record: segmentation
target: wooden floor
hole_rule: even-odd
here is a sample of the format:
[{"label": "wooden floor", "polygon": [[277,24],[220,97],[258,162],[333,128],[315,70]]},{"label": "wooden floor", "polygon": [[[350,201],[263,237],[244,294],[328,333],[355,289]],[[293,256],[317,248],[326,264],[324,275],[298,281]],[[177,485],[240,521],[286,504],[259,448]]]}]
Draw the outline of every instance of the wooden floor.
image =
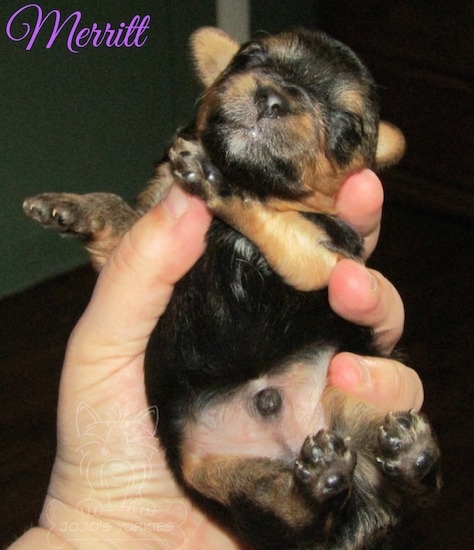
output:
[{"label": "wooden floor", "polygon": [[0,484],[2,497],[0,501],[0,548],[20,534],[37,519],[44,497],[55,452],[56,412],[58,384],[64,352],[68,336],[87,303],[96,277],[90,268],[82,268],[68,275],[43,284],[0,302],[0,370],[2,383],[0,393]]},{"label": "wooden floor", "polygon": [[[426,397],[425,408],[437,430],[443,451],[444,490],[438,505],[410,521],[402,531],[399,547],[405,550],[455,550],[472,548],[474,543],[474,413],[473,314],[472,270],[473,226],[460,219],[417,209],[399,200],[387,200],[381,243],[372,262],[396,284],[403,296],[407,310],[407,324],[403,344],[412,365],[418,369],[425,383]],[[58,380],[67,337],[88,300],[95,277],[90,269],[84,268],[0,302],[0,371],[2,380],[0,407],[0,485],[2,492],[0,503],[0,548],[36,521],[40,510],[55,450],[55,417]]]}]

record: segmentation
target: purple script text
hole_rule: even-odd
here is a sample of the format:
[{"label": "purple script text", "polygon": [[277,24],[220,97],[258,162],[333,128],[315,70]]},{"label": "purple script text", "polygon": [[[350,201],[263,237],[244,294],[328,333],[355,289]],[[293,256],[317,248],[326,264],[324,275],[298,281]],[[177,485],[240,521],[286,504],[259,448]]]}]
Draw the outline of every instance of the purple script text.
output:
[{"label": "purple script text", "polygon": [[[43,26],[48,19],[53,22],[46,48],[50,48],[66,26],[70,23],[67,39],[67,49],[73,53],[78,53],[79,49],[89,45],[96,47],[103,45],[107,47],[142,47],[148,38],[144,34],[148,28],[151,19],[149,15],[143,16],[135,15],[128,24],[121,22],[116,29],[108,22],[102,29],[94,22],[91,27],[80,27],[82,15],[78,10],[72,13],[61,22],[60,10],[52,10],[44,16],[40,5],[34,4],[29,4],[17,10],[9,19],[6,26],[6,34],[11,40],[19,42],[27,39],[26,50],[31,50]],[[32,24],[25,21],[25,15],[28,19],[32,15],[36,15],[36,21]],[[19,32],[13,31],[15,26]],[[18,28],[19,23],[22,29]]]}]

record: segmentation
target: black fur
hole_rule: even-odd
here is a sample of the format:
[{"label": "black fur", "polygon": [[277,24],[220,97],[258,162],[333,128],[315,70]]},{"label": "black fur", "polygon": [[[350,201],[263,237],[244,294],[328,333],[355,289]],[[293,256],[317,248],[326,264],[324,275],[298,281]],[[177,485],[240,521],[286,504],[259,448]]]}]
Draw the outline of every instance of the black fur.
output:
[{"label": "black fur", "polygon": [[[338,317],[329,307],[327,290],[301,292],[285,284],[251,242],[223,221],[214,219],[207,237],[207,249],[194,268],[177,284],[170,303],[151,338],[146,357],[146,385],[149,402],[159,408],[158,434],[175,477],[196,497],[183,476],[182,443],[187,422],[205,409],[233,394],[244,384],[305,355],[317,356],[319,349],[345,350],[364,355],[380,355],[370,328],[356,326]],[[284,91],[299,99],[296,107],[271,97],[283,119],[289,110],[308,109],[315,100],[322,108],[325,131],[326,155],[341,168],[350,163],[356,151],[362,151],[368,166],[372,165],[375,153],[378,110],[374,85],[367,71],[351,51],[323,36],[303,32],[290,38],[297,43],[295,55],[286,61],[275,60],[257,42],[244,46],[215,86],[225,85],[229,75],[255,69],[277,81]],[[254,548],[351,548],[351,538],[364,536],[364,548],[375,545],[400,513],[400,494],[391,482],[380,479],[379,496],[367,507],[374,495],[360,479],[323,504],[317,503],[310,492],[304,505],[315,511],[312,525],[289,526],[269,509],[261,506],[250,494],[234,494],[227,508],[198,494],[200,501],[228,523]],[[235,121],[219,102],[218,92],[200,137],[208,155],[202,171],[220,197],[250,195],[264,201],[271,197],[294,199],[301,195],[299,172],[294,161],[277,154],[264,143],[256,143],[257,153],[236,159],[228,142]],[[324,229],[328,237],[327,247],[348,257],[360,258],[361,240],[355,232],[339,219],[322,214],[303,212],[303,216]],[[364,118],[338,108],[338,94],[347,86],[359,92],[366,104]],[[184,185],[202,197],[199,179],[193,171]],[[256,88],[256,108],[268,118],[273,116],[267,105],[261,106],[262,89]],[[367,445],[376,453],[377,435],[372,432],[370,436],[355,443],[355,447]],[[341,456],[347,449],[341,438]],[[384,493],[397,495],[393,501]],[[347,434],[347,427],[341,428],[340,434]],[[274,93],[266,88],[267,97]]]},{"label": "black fur", "polygon": [[[265,259],[249,241],[222,221],[214,218],[207,237],[207,248],[202,258],[176,286],[170,302],[151,337],[146,356],[146,385],[149,403],[157,406],[159,411],[158,436],[176,477],[183,483],[181,447],[184,426],[190,417],[197,416],[202,408],[218,402],[248,380],[255,379],[286,361],[293,355],[296,359],[306,352],[314,356],[321,345],[365,355],[378,355],[371,329],[354,325],[337,316],[328,305],[327,289],[308,293],[298,291],[287,285],[269,267]],[[256,548],[291,548],[302,540],[317,540],[321,538],[320,524],[296,533],[269,512],[258,509],[245,495],[234,500],[229,520],[229,511],[217,505],[211,505],[212,511],[235,526],[248,525],[250,532],[240,532]],[[331,234],[335,245],[355,256],[360,250],[360,237],[343,222],[332,223],[322,216],[307,214],[332,228]],[[247,513],[253,520],[247,522]]]}]

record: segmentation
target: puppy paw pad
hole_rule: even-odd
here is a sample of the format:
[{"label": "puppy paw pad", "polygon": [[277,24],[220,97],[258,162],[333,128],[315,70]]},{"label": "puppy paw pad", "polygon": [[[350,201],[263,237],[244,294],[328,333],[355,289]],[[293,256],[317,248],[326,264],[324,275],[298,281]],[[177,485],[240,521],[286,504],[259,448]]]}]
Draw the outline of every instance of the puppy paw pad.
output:
[{"label": "puppy paw pad", "polygon": [[423,415],[413,410],[408,412],[390,413],[386,416],[384,424],[379,428],[378,439],[381,453],[376,459],[383,473],[388,477],[402,477],[414,480],[422,480],[435,466],[439,459],[439,449],[433,437],[429,423]]},{"label": "puppy paw pad", "polygon": [[308,437],[304,443],[300,455],[296,461],[294,470],[296,478],[302,483],[310,488],[311,493],[320,500],[333,496],[350,489],[353,469],[355,465],[355,456],[348,447],[348,439],[344,439],[336,434],[326,430],[322,430],[314,436]]}]

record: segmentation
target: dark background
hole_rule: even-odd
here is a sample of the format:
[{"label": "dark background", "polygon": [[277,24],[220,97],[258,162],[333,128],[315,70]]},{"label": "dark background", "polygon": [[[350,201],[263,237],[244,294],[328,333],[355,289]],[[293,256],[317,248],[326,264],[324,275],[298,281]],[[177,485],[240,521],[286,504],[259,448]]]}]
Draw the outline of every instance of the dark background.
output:
[{"label": "dark background", "polygon": [[[386,196],[381,241],[370,263],[390,278],[398,288],[406,305],[406,329],[401,344],[411,363],[419,372],[425,385],[425,408],[438,434],[443,453],[444,486],[438,505],[415,516],[402,529],[397,549],[470,549],[474,540],[474,483],[472,466],[474,454],[473,297],[472,293],[474,189],[472,161],[473,141],[474,4],[470,1],[389,0],[251,2],[252,31],[275,31],[297,24],[317,24],[353,47],[368,64],[380,86],[383,116],[403,129],[408,141],[407,155],[399,166],[383,175]],[[83,262],[76,246],[41,231],[10,211],[30,187],[32,192],[55,188],[77,189],[77,182],[89,189],[115,189],[131,198],[150,174],[153,161],[181,116],[191,108],[194,91],[184,44],[191,29],[213,21],[213,3],[180,1],[170,7],[163,2],[144,2],[135,12],[151,13],[160,35],[150,39],[150,51],[127,51],[110,61],[111,52],[83,52],[100,71],[109,71],[114,84],[108,89],[108,78],[91,78],[81,99],[80,86],[89,63],[51,50],[46,57],[26,58],[24,50],[0,37],[1,116],[17,114],[0,137],[2,205],[7,207],[0,218],[3,266],[0,284],[16,290]],[[18,535],[38,518],[55,450],[55,421],[57,386],[67,337],[86,304],[96,277],[88,267],[81,267],[0,301],[0,370],[3,390],[0,405],[0,518],[0,546]],[[74,118],[52,118],[35,94],[39,90],[47,99],[47,88],[62,85],[67,101],[80,102],[77,112],[65,105],[62,112]],[[68,72],[71,63],[76,63],[75,75],[49,80],[62,67]],[[81,10],[96,18],[97,4],[81,1]],[[122,15],[121,8],[102,8],[109,21]],[[49,263],[38,279],[35,270],[46,254]],[[0,9],[2,17],[16,2],[3,2]],[[74,248],[71,264],[58,263]],[[127,123],[123,118],[124,105],[133,113]],[[26,116],[25,105],[34,106],[36,115]],[[16,78],[6,78],[14,68]],[[96,106],[88,116],[88,105]]]},{"label": "dark background", "polygon": [[425,406],[438,434],[443,454],[444,487],[437,507],[423,512],[405,526],[398,547],[406,549],[452,549],[471,548],[474,543],[474,475],[470,466],[474,456],[474,434],[473,315],[474,307],[472,277],[473,264],[474,171],[472,162],[474,110],[473,92],[474,72],[474,3],[468,0],[350,1],[328,1],[320,2],[320,20],[324,28],[356,49],[367,62],[381,87],[382,111],[385,117],[400,126],[406,135],[408,146],[406,156],[399,166],[384,178],[386,198],[382,236],[372,263],[393,281],[403,297],[407,313],[405,333],[401,343],[412,365],[418,370],[425,386]]}]

